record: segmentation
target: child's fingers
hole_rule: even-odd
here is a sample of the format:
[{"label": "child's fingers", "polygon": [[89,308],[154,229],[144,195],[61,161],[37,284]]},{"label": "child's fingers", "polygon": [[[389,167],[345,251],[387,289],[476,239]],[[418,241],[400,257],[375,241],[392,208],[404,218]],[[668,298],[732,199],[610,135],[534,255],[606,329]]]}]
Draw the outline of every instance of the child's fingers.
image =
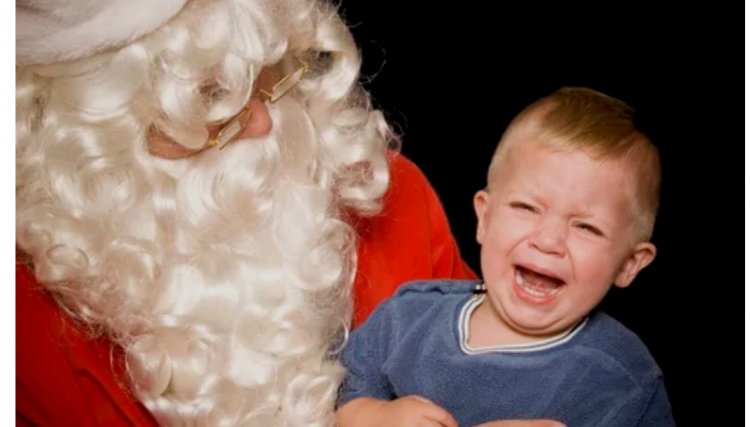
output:
[{"label": "child's fingers", "polygon": [[422,396],[418,395],[411,395],[406,397],[413,399],[429,404],[434,405],[434,403],[428,399]]},{"label": "child's fingers", "polygon": [[473,427],[567,427],[562,423],[557,421],[549,420],[497,420],[477,425]]},{"label": "child's fingers", "polygon": [[455,419],[449,412],[442,408],[435,406],[430,413],[426,414],[429,419],[438,423],[442,427],[460,427]]},{"label": "child's fingers", "polygon": [[437,422],[443,427],[459,427],[457,422],[453,416],[448,411],[429,400],[421,396],[411,396],[422,403],[424,408],[424,416],[430,420]]}]

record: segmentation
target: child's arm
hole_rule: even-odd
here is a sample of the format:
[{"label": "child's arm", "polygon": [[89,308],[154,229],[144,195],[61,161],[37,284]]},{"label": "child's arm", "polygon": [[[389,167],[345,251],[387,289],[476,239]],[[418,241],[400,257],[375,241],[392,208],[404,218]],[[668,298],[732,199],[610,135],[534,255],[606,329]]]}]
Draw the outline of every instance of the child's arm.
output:
[{"label": "child's arm", "polygon": [[[336,415],[336,427],[385,427],[414,426],[458,427],[457,422],[449,412],[420,396],[407,396],[391,401],[386,401],[370,398],[362,398],[354,399],[337,410]],[[551,420],[496,420],[473,427],[567,427],[562,423]]]},{"label": "child's arm", "polygon": [[667,396],[663,381],[660,379],[639,423],[636,425],[639,427],[674,427],[675,423],[672,415],[671,406]]},{"label": "child's arm", "polygon": [[366,397],[359,398],[352,400],[338,409],[336,413],[336,427],[390,427],[411,426],[458,427],[457,422],[449,412],[421,396],[406,396],[391,401],[387,401]]},{"label": "child's arm", "polygon": [[566,427],[565,424],[558,421],[548,420],[498,420],[480,424],[482,425],[473,426],[476,427]]},{"label": "child's arm", "polygon": [[336,427],[384,427],[413,426],[458,427],[457,422],[449,412],[425,398],[415,395],[399,397],[395,395],[389,380],[383,373],[382,368],[396,343],[410,322],[399,315],[399,298],[395,297],[384,301],[363,325],[353,331],[342,353],[341,359],[347,370],[346,376],[339,393],[339,406],[336,412]]}]

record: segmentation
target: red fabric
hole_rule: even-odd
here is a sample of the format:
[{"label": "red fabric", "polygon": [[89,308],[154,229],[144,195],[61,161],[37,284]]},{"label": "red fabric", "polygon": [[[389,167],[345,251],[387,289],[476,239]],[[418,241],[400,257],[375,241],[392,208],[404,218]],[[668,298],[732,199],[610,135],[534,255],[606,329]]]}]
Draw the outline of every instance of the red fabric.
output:
[{"label": "red fabric", "polygon": [[353,323],[355,327],[363,322],[380,302],[392,295],[399,285],[409,280],[435,278],[475,278],[476,276],[461,258],[458,247],[450,230],[447,218],[436,193],[418,167],[403,156],[396,156],[391,163],[391,184],[385,196],[383,210],[378,216],[360,219],[357,225],[359,238],[358,251],[358,269],[354,287],[355,306]]},{"label": "red fabric", "polygon": [[[126,390],[119,352],[111,353],[109,343],[103,339],[92,339],[66,316],[49,296],[41,291],[32,274],[24,264],[17,260],[16,271],[16,396],[17,426],[156,426],[154,419]],[[354,290],[355,306],[354,325],[361,323],[382,300],[393,294],[398,285],[409,280],[440,277],[471,278],[476,277],[462,260],[440,203],[434,191],[416,166],[402,156],[397,156],[391,161],[392,182],[384,200],[384,211],[377,217],[358,219],[356,225],[360,237],[358,245],[358,269]]]},{"label": "red fabric", "polygon": [[124,384],[121,363],[117,362],[113,373],[111,360],[119,360],[117,354],[111,359],[110,344],[104,339],[89,339],[87,334],[74,324],[48,295],[41,292],[32,274],[27,267],[17,261],[16,266],[16,398],[17,426],[147,426],[156,424],[150,414],[128,392]]}]

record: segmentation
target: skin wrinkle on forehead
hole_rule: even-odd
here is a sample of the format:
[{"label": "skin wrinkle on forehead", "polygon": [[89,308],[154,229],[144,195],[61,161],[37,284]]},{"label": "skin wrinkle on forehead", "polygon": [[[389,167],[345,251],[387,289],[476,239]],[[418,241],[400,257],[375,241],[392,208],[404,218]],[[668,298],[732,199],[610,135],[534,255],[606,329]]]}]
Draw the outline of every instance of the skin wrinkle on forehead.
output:
[{"label": "skin wrinkle on forehead", "polygon": [[608,164],[620,174],[620,179],[624,186],[628,201],[623,207],[631,212],[629,223],[633,230],[632,234],[634,242],[638,239],[636,228],[638,224],[637,218],[642,209],[637,196],[636,175],[636,167],[625,158],[608,158],[601,156],[596,156],[588,150],[571,146],[567,138],[553,135],[542,128],[537,118],[543,110],[538,109],[526,116],[520,121],[511,125],[501,141],[492,160],[488,175],[487,191],[491,191],[496,187],[496,183],[512,171],[517,170],[518,162],[513,160],[518,154],[518,150],[522,144],[533,144],[538,145],[551,153],[568,154],[583,152],[595,163]]}]

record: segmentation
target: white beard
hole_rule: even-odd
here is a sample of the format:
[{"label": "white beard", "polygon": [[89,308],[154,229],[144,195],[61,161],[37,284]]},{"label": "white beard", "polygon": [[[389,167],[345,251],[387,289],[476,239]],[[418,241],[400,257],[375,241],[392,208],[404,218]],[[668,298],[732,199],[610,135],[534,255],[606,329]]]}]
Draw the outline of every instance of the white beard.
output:
[{"label": "white beard", "polygon": [[61,296],[61,301],[75,315],[103,328],[126,350],[128,370],[136,392],[162,425],[177,425],[199,423],[239,425],[331,425],[334,399],[343,370],[327,352],[349,323],[355,246],[352,228],[340,220],[332,189],[332,171],[317,159],[322,158],[311,123],[294,101],[273,112],[275,133],[259,141],[237,141],[226,150],[207,152],[187,161],[156,160],[139,149],[129,170],[112,180],[92,175],[91,181],[110,188],[97,188],[104,198],[126,190],[129,201],[115,211],[81,215],[87,208],[71,209],[73,196],[51,199],[19,196],[19,233],[32,236],[18,241],[34,257],[40,279]]}]

